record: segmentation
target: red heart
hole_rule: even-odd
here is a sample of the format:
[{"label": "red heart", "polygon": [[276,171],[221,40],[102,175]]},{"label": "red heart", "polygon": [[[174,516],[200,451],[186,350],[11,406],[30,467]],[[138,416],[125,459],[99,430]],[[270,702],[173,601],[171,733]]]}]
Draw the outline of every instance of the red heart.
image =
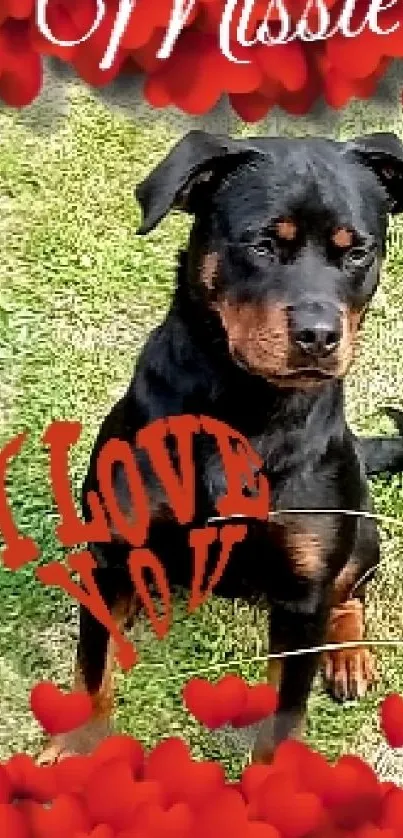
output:
[{"label": "red heart", "polygon": [[89,756],[73,756],[66,757],[52,767],[54,772],[58,793],[73,794],[80,793],[85,785],[88,781],[91,774],[95,769],[93,758]]},{"label": "red heart", "polygon": [[5,766],[0,765],[0,804],[8,803],[12,795],[12,785],[10,777],[7,771]]},{"label": "red heart", "polygon": [[190,833],[193,822],[193,816],[190,807],[183,803],[179,803],[166,810],[161,807],[156,805],[146,806],[142,807],[136,819],[135,829],[143,832],[150,838],[186,838]]},{"label": "red heart", "polygon": [[345,829],[355,829],[368,820],[374,820],[379,816],[381,804],[381,793],[377,779],[371,768],[357,757],[342,757],[332,769],[332,776],[333,782],[329,783],[322,795],[322,799],[330,814],[336,826]]},{"label": "red heart", "polygon": [[286,801],[292,798],[295,794],[295,780],[290,774],[276,770],[271,766],[258,766],[267,769],[267,776],[263,783],[259,782],[263,772],[252,772],[252,765],[250,768],[250,782],[248,782],[249,778],[249,771],[246,780],[246,785],[249,794],[248,805],[249,819],[266,820],[267,806],[272,800],[281,807],[286,806]]},{"label": "red heart", "polygon": [[76,832],[72,838],[114,838],[114,834],[111,828],[105,824],[101,824],[96,827],[90,832]]},{"label": "red heart", "polygon": [[355,770],[365,783],[368,790],[378,794],[379,790],[379,782],[376,774],[373,768],[361,758],[355,755],[346,754],[340,757],[337,763],[338,766],[350,766]]},{"label": "red heart", "polygon": [[271,765],[255,764],[251,764],[246,767],[243,772],[241,782],[241,790],[243,795],[248,802],[250,802],[255,798],[258,791],[263,785],[270,775],[274,773],[275,769]]},{"label": "red heart", "polygon": [[93,826],[103,822],[109,825],[115,830],[123,830],[133,825],[136,813],[140,806],[144,804],[156,804],[161,802],[161,794],[159,786],[156,782],[148,781],[135,782],[129,765],[121,760],[110,760],[92,773],[83,792],[83,798]]},{"label": "red heart", "polygon": [[290,796],[269,794],[260,800],[261,810],[265,820],[274,827],[286,838],[302,838],[319,829],[324,819],[324,811],[320,800],[317,796],[310,793],[300,792]]},{"label": "red heart", "polygon": [[126,830],[120,831],[118,833],[114,833],[114,838],[129,838],[149,838],[148,833],[139,827],[132,827]]},{"label": "red heart", "polygon": [[373,824],[371,823],[366,823],[355,831],[355,838],[395,838],[395,831],[392,829],[381,829]]},{"label": "red heart", "polygon": [[225,780],[224,768],[217,762],[196,762],[189,757],[187,748],[181,740],[171,739],[159,744],[149,756],[144,773],[145,778],[157,782],[160,786],[164,804],[168,807],[180,802],[186,803],[193,809],[199,806],[213,794],[224,788]]},{"label": "red heart", "polygon": [[42,682],[33,688],[30,699],[31,709],[35,717],[46,732],[53,736],[71,731],[85,724],[92,717],[93,709],[90,696],[84,692],[76,692],[65,694],[55,685],[50,682]]},{"label": "red heart", "polygon": [[184,771],[181,778],[182,786],[181,792],[178,788],[178,800],[185,802],[194,810],[204,805],[204,803],[222,791],[225,786],[225,772],[223,766],[218,762],[199,762],[193,761],[187,774]]},{"label": "red heart", "polygon": [[278,696],[274,687],[268,684],[257,684],[248,688],[245,705],[241,712],[233,718],[232,725],[237,728],[244,727],[255,724],[271,715],[276,711],[278,704]]},{"label": "red heart", "polygon": [[280,838],[280,834],[277,829],[269,824],[264,823],[260,822],[252,822],[249,823],[245,834],[245,838]]},{"label": "red heart", "polygon": [[163,797],[164,805],[169,806],[181,800],[182,788],[182,777],[187,775],[192,764],[189,749],[183,740],[173,737],[159,743],[148,756],[144,769],[144,776],[145,780],[154,781],[160,786]]},{"label": "red heart", "polygon": [[227,724],[242,713],[246,706],[250,692],[250,688],[241,677],[234,675],[226,675],[217,682],[215,686],[216,695],[215,700],[218,716],[221,720],[221,725]]},{"label": "red heart", "polygon": [[399,748],[403,747],[403,698],[397,694],[389,694],[383,701],[380,708],[380,720],[381,728],[390,747],[395,748]]},{"label": "red heart", "polygon": [[147,779],[154,779],[159,781],[167,776],[176,765],[181,764],[188,765],[191,761],[191,756],[190,751],[186,743],[181,739],[177,737],[170,737],[158,743],[150,753],[147,759],[144,770],[144,777]]},{"label": "red heart", "polygon": [[378,822],[380,827],[384,829],[393,829],[400,833],[403,829],[403,790],[397,788],[389,791],[382,799],[382,810]]},{"label": "red heart", "polygon": [[114,838],[114,834],[111,828],[105,824],[101,824],[96,827],[90,832],[85,832],[85,833],[81,831],[76,833],[72,838]]},{"label": "red heart", "polygon": [[216,706],[216,689],[214,684],[204,679],[196,678],[192,678],[185,686],[183,690],[183,699],[186,707],[191,714],[203,725],[211,729],[215,729],[221,726],[221,717]]},{"label": "red heart", "polygon": [[139,827],[132,827],[121,831],[113,833],[113,838],[149,838],[148,834],[143,830]]},{"label": "red heart", "polygon": [[286,838],[299,838],[319,828],[323,823],[325,814],[319,797],[310,793],[297,792],[295,786],[295,776],[284,771],[281,773],[273,767],[264,783],[257,782],[255,786],[256,791],[251,793],[251,800],[248,809],[250,819],[264,820],[279,831]]},{"label": "red heart", "polygon": [[214,684],[204,679],[193,678],[185,686],[183,692],[183,699],[186,707],[199,722],[211,729],[215,729],[228,723],[242,712],[246,703],[248,692],[248,688],[244,681],[239,676],[227,675]]},{"label": "red heart", "polygon": [[60,795],[54,801],[51,807],[46,808],[36,802],[28,801],[23,801],[18,805],[18,809],[26,818],[32,838],[70,838],[76,832],[85,831],[90,827],[80,800],[76,797],[71,795]]},{"label": "red heart", "polygon": [[144,765],[144,750],[140,742],[134,738],[128,735],[115,735],[104,739],[98,746],[92,755],[92,759],[95,766],[99,766],[111,760],[122,760],[129,764],[134,777],[140,777],[142,773]]},{"label": "red heart", "polygon": [[244,800],[240,794],[234,790],[230,789],[226,789],[214,795],[205,804],[198,815],[192,834],[192,838],[223,838],[226,834],[232,838],[246,838],[248,826],[247,812]]},{"label": "red heart", "polygon": [[394,790],[397,788],[396,784],[391,781],[385,781],[380,783],[380,787],[381,795],[385,796],[389,791]]},{"label": "red heart", "polygon": [[22,754],[16,754],[8,760],[4,767],[10,780],[12,789],[12,796],[15,798],[28,798],[39,803],[45,803],[54,799],[58,793],[58,789],[56,773],[56,766],[38,766],[34,762],[28,755]]},{"label": "red heart", "polygon": [[23,816],[16,808],[9,804],[0,803],[0,838],[31,838],[26,822]]},{"label": "red heart", "polygon": [[322,755],[310,749],[306,744],[299,741],[290,739],[281,743],[276,750],[272,766],[278,771],[284,771],[294,778],[295,790],[309,791],[322,797],[328,787],[333,784],[332,767]]}]

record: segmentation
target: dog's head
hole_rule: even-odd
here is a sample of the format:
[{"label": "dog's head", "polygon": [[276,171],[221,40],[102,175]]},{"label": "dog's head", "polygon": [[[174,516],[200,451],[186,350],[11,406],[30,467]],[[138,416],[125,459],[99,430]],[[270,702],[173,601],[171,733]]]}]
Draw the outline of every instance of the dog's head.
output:
[{"label": "dog's head", "polygon": [[379,280],[381,262],[384,255],[388,213],[403,212],[403,145],[394,134],[377,134],[344,143],[323,139],[253,139],[234,140],[193,131],[175,146],[169,155],[136,190],[144,216],[139,233],[149,233],[174,206],[195,215],[188,281],[220,322],[230,354],[235,362],[279,387],[314,388],[328,379],[344,376],[351,362],[356,335]]}]

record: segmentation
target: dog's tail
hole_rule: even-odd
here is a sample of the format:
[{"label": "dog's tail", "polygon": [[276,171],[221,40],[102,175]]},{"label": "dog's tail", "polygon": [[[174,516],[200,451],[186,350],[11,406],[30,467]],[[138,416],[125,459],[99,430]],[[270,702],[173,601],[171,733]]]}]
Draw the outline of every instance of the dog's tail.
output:
[{"label": "dog's tail", "polygon": [[368,477],[372,477],[381,474],[397,474],[403,472],[403,412],[394,408],[389,407],[384,410],[394,423],[398,431],[398,435],[391,437],[358,437],[358,443],[360,452],[362,459],[365,464],[365,470]]}]

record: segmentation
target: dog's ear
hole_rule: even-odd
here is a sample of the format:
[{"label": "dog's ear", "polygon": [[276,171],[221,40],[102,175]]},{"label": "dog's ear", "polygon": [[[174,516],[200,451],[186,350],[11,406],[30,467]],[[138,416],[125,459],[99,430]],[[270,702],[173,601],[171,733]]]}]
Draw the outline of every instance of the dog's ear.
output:
[{"label": "dog's ear", "polygon": [[345,144],[345,152],[349,155],[353,155],[374,172],[386,191],[389,201],[389,211],[393,214],[403,212],[403,143],[394,133],[376,133],[350,141]]},{"label": "dog's ear", "polygon": [[143,218],[138,233],[142,235],[152,231],[171,209],[176,208],[192,214],[197,212],[219,181],[223,177],[241,161],[262,153],[241,141],[209,134],[202,131],[193,130],[177,143],[168,155],[135,190],[136,197],[141,207]]}]

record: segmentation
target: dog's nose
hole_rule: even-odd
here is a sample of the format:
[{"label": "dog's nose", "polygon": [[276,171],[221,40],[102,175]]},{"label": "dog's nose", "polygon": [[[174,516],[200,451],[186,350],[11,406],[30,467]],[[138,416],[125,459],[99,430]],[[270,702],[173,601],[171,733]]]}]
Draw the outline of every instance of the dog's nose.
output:
[{"label": "dog's nose", "polygon": [[331,306],[324,306],[317,303],[296,308],[289,307],[289,314],[291,333],[294,344],[306,355],[321,358],[326,357],[334,353],[340,344],[341,336],[341,323],[339,311]]},{"label": "dog's nose", "polygon": [[296,335],[295,342],[305,354],[320,357],[328,356],[336,350],[339,344],[340,338],[336,331],[331,329],[326,324],[322,324],[310,329],[303,329]]}]

